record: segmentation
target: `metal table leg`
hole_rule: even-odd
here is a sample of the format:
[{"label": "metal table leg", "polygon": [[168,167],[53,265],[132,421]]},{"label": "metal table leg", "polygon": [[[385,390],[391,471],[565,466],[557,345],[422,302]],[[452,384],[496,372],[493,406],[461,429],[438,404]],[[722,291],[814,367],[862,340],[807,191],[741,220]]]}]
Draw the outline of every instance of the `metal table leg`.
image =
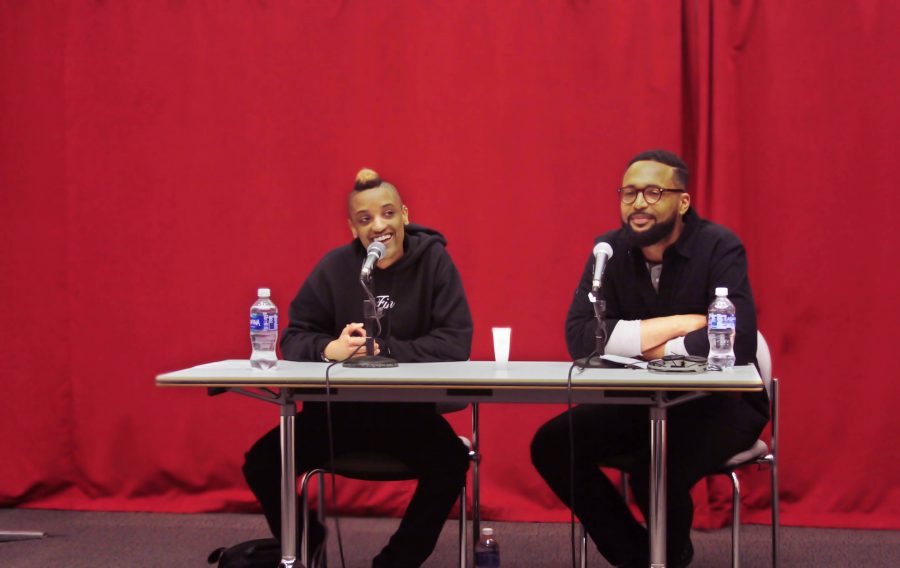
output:
[{"label": "metal table leg", "polygon": [[474,557],[474,549],[480,541],[480,481],[479,468],[481,456],[479,446],[480,442],[479,437],[479,406],[477,402],[472,402],[472,450],[473,454],[472,465],[472,533],[473,559]]},{"label": "metal table leg", "polygon": [[281,535],[282,557],[280,567],[287,568],[302,568],[301,564],[295,566],[297,556],[297,528],[296,524],[297,516],[296,468],[295,461],[295,443],[294,438],[296,414],[296,405],[294,401],[289,399],[283,391],[281,397],[281,416],[280,421],[282,472],[281,495]]},{"label": "metal table leg", "polygon": [[650,568],[665,568],[666,562],[666,505],[667,501],[666,450],[666,408],[662,405],[662,393],[658,393],[657,405],[650,407],[650,436],[651,452],[649,529],[650,541]]}]

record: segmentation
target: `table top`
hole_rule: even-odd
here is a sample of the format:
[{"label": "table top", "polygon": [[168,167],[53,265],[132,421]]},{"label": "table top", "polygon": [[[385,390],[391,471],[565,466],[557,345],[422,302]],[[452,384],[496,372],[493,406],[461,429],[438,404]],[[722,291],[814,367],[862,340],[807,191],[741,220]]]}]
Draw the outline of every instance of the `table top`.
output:
[{"label": "table top", "polygon": [[[500,390],[535,390],[566,391],[571,362],[517,361],[503,364],[490,361],[462,361],[433,363],[404,363],[392,368],[370,369],[346,368],[339,364],[329,370],[329,386],[343,390],[362,389],[460,389],[471,391],[479,389]],[[710,371],[703,373],[662,373],[639,369],[575,369],[572,373],[572,387],[574,391],[597,390],[742,392],[763,390],[763,383],[754,365],[744,365],[725,371]],[[155,382],[159,386],[226,387],[237,388],[324,388],[327,363],[279,361],[276,368],[265,371],[252,369],[248,360],[225,360],[158,375]]]}]

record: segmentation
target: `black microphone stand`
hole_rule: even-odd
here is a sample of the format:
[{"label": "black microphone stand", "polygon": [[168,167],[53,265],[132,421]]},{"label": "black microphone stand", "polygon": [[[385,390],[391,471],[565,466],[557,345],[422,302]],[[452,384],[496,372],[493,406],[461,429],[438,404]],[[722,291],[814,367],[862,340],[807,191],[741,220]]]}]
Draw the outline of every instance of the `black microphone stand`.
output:
[{"label": "black microphone stand", "polygon": [[589,298],[593,306],[597,322],[595,334],[596,344],[593,353],[587,357],[581,358],[575,360],[575,365],[581,368],[618,368],[622,365],[617,365],[606,361],[601,358],[605,353],[605,348],[608,338],[605,317],[605,310],[606,304],[605,300],[600,299],[600,289],[598,286],[590,291]]},{"label": "black microphone stand", "polygon": [[367,299],[363,300],[364,325],[366,332],[366,355],[350,359],[344,362],[343,366],[351,368],[389,368],[398,366],[397,360],[389,357],[374,355],[376,346],[375,340],[381,329],[380,322],[383,312],[378,306],[370,287],[371,281],[371,272],[359,279]]}]

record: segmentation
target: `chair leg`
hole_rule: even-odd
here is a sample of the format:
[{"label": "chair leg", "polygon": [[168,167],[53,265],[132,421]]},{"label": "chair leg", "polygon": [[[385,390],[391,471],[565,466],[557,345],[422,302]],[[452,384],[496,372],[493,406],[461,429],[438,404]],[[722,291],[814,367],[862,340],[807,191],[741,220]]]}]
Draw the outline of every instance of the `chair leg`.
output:
[{"label": "chair leg", "polygon": [[[323,487],[321,484],[325,470],[319,469],[314,469],[308,471],[302,476],[300,490],[303,521],[303,527],[300,551],[300,562],[301,566],[309,566],[310,549],[309,548],[309,527],[310,521],[308,497],[308,487],[310,479],[319,473],[320,485],[320,498],[322,493],[321,488]],[[321,508],[319,513],[321,516]]]},{"label": "chair leg", "polygon": [[467,554],[468,550],[467,537],[467,518],[466,514],[467,504],[467,493],[465,485],[461,489],[460,493],[459,532],[459,568],[466,568],[467,564]]},{"label": "chair leg", "polygon": [[779,562],[779,530],[780,526],[779,511],[778,477],[777,474],[777,461],[773,460],[771,466],[772,514],[772,562],[773,568],[778,568]]},{"label": "chair leg", "polygon": [[326,488],[327,476],[325,471],[323,469],[318,476],[317,517],[320,523],[324,525],[326,516]]},{"label": "chair leg", "polygon": [[740,548],[740,484],[736,472],[731,471],[730,475],[733,487],[732,512],[732,568],[739,568],[740,562],[739,558]]},{"label": "chair leg", "polygon": [[587,540],[586,533],[583,523],[580,527],[580,536],[579,540],[580,556],[580,568],[586,568],[587,564]]}]

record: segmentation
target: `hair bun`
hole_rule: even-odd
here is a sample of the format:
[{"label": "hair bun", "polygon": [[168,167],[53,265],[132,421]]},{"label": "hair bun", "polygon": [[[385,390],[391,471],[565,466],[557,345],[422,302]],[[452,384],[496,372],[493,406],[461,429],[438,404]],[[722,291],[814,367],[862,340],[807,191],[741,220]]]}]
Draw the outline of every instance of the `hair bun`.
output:
[{"label": "hair bun", "polygon": [[371,169],[367,168],[362,168],[357,174],[355,182],[354,189],[358,191],[371,188],[377,187],[381,185],[382,181],[378,173]]}]

